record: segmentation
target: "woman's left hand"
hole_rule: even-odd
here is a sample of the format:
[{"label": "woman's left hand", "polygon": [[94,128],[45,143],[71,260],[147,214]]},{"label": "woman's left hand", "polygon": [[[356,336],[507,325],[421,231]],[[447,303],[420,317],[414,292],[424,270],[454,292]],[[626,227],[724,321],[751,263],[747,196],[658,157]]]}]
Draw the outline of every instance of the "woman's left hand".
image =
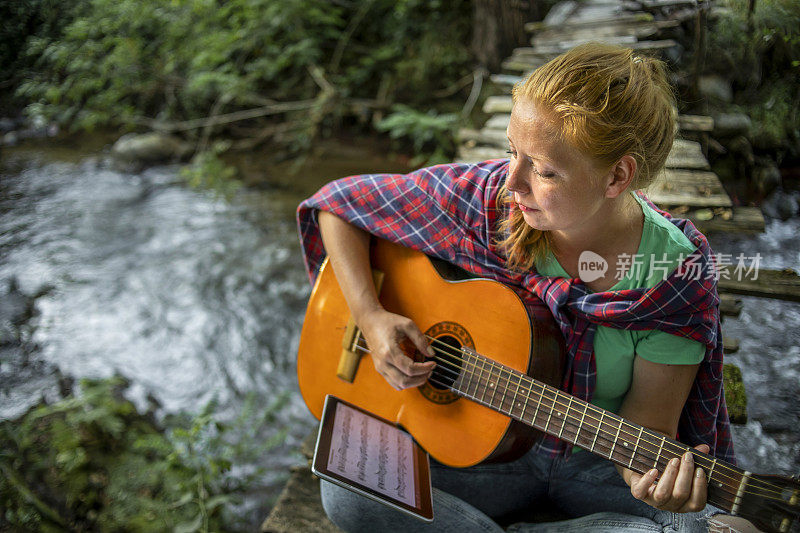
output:
[{"label": "woman's left hand", "polygon": [[[631,493],[634,497],[662,510],[681,513],[686,512],[696,512],[701,510],[705,507],[707,498],[707,481],[705,473],[702,468],[695,466],[691,452],[686,452],[680,460],[676,458],[670,461],[661,476],[656,483],[658,473],[655,468],[643,475],[631,471],[630,480]],[[694,448],[703,453],[709,453],[708,445],[702,444]]]}]

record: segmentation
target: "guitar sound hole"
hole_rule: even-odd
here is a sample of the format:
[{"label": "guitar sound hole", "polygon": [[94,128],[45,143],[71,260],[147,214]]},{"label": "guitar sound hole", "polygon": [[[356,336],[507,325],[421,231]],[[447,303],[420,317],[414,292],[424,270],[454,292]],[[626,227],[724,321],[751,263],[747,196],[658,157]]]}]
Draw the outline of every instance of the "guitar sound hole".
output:
[{"label": "guitar sound hole", "polygon": [[461,371],[462,362],[461,353],[462,346],[456,338],[448,335],[444,335],[436,338],[431,344],[436,354],[435,358],[437,365],[429,379],[429,384],[436,389],[443,390],[448,390],[453,384],[458,377]]}]

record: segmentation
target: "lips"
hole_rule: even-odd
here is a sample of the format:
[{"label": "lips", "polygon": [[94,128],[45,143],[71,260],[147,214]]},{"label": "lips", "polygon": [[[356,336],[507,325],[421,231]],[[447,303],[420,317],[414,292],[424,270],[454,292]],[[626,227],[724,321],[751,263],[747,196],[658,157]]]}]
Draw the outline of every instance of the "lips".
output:
[{"label": "lips", "polygon": [[531,212],[538,211],[538,209],[531,208],[520,203],[516,203],[517,207],[523,212]]}]

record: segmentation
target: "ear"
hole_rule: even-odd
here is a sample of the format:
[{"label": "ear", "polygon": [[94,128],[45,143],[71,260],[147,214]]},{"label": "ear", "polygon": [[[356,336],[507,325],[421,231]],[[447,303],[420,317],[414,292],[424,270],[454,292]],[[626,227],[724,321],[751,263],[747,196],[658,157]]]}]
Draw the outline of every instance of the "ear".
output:
[{"label": "ear", "polygon": [[628,154],[624,156],[613,165],[609,171],[607,184],[605,192],[605,197],[610,198],[616,198],[629,188],[636,173],[637,167],[637,163],[633,156]]}]

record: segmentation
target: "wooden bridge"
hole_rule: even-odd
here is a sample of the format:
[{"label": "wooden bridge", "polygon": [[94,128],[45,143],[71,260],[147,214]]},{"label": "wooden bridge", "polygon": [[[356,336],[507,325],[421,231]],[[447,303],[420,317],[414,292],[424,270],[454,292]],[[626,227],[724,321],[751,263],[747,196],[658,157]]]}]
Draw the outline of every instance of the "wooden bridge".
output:
[{"label": "wooden bridge", "polygon": [[[528,73],[573,46],[587,41],[601,41],[618,44],[654,54],[670,53],[678,46],[674,40],[659,38],[660,33],[696,16],[696,3],[692,0],[567,0],[553,7],[544,21],[525,25],[532,34],[531,47],[518,48],[503,64],[505,73],[492,75],[493,82],[508,89],[509,95],[489,97],[485,102],[484,111],[491,116],[480,130],[463,129],[460,133],[459,161],[470,162],[506,157],[507,141],[505,133],[511,110],[510,88]],[[714,126],[712,117],[683,115],[678,118],[679,135],[668,158],[665,170],[645,192],[656,204],[676,215],[688,217],[704,232],[729,231],[752,233],[763,232],[765,224],[760,208],[734,206],[716,174],[711,171],[704,150]],[[290,480],[263,526],[262,531],[279,533],[299,531],[326,532],[339,531],[326,518],[319,502],[319,484],[307,466],[301,465],[292,469]],[[759,269],[760,279],[736,280],[724,274],[719,282],[722,300],[721,311],[724,316],[738,316],[743,305],[735,295],[741,294],[800,301],[800,278],[792,271],[769,271]],[[726,374],[726,390],[741,389],[741,375],[736,379]],[[738,349],[738,341],[726,338],[725,351],[730,354]],[[308,457],[314,444],[307,441],[301,450]],[[732,398],[728,398],[733,420],[736,407]],[[744,406],[740,406],[739,423],[746,418]]]},{"label": "wooden bridge", "polygon": [[[458,161],[473,162],[506,156],[507,142],[505,134],[512,106],[510,88],[522,80],[532,71],[563,52],[581,43],[596,41],[617,44],[653,54],[663,54],[679,45],[674,40],[657,38],[664,30],[676,27],[686,18],[695,16],[696,10],[685,0],[643,0],[637,1],[590,0],[582,2],[566,1],[554,6],[542,22],[528,24],[526,28],[533,32],[532,47],[517,48],[503,64],[505,70],[511,72],[492,76],[494,83],[507,88],[509,95],[488,97],[483,110],[491,116],[481,130],[461,130]],[[646,191],[651,200],[674,214],[688,217],[703,231],[760,232],[764,230],[764,219],[758,207],[734,206],[716,174],[712,173],[704,152],[709,133],[715,128],[712,117],[681,115],[678,120],[679,134],[667,159],[666,168]]]}]

